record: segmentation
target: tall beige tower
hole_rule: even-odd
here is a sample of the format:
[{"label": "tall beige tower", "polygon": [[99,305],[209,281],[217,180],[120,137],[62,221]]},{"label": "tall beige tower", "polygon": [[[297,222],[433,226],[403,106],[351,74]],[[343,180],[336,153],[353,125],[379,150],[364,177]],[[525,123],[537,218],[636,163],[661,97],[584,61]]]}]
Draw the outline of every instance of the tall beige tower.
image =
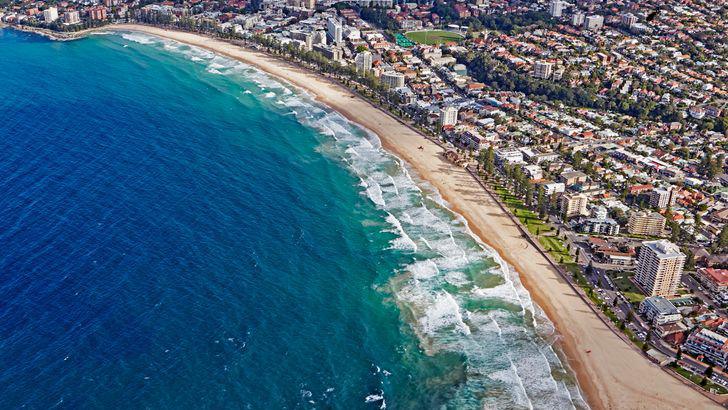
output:
[{"label": "tall beige tower", "polygon": [[636,281],[644,290],[648,296],[671,296],[676,294],[680,281],[686,257],[680,250],[678,246],[666,240],[658,240],[644,242],[641,247],[636,274]]}]

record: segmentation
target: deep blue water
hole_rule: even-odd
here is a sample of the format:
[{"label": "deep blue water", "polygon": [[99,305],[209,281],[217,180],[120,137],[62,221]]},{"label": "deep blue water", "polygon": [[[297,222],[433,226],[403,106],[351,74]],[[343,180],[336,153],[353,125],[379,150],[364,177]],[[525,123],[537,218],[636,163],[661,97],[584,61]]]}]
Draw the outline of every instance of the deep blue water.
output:
[{"label": "deep blue water", "polygon": [[9,30],[0,30],[0,369],[0,407],[317,408],[390,408],[477,407],[483,404],[504,407],[583,405],[572,380],[550,348],[548,322],[531,303],[526,292],[495,256],[470,237],[461,219],[449,212],[424,182],[413,179],[400,162],[379,150],[376,139],[252,69],[196,49],[135,34],[97,36],[64,44]]}]

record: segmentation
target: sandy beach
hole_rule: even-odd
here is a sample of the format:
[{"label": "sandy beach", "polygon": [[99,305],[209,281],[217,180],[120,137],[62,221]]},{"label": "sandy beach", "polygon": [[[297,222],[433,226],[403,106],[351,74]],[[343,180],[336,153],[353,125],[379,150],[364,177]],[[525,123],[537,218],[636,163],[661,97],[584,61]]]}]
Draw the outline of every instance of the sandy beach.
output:
[{"label": "sandy beach", "polygon": [[588,402],[594,408],[644,409],[661,408],[708,408],[720,406],[647,360],[634,348],[623,341],[607,327],[544,258],[521,234],[516,226],[489,195],[480,188],[466,171],[443,160],[442,149],[397,120],[357,96],[342,86],[335,84],[316,74],[299,68],[266,54],[247,50],[222,41],[194,34],[136,25],[115,25],[105,29],[138,31],[201,47],[255,66],[306,91],[322,103],[338,111],[349,119],[376,133],[386,149],[408,162],[415,171],[439,190],[455,211],[463,215],[478,236],[502,255],[519,273],[522,281],[534,299],[554,323],[560,335],[559,343],[576,375]]}]

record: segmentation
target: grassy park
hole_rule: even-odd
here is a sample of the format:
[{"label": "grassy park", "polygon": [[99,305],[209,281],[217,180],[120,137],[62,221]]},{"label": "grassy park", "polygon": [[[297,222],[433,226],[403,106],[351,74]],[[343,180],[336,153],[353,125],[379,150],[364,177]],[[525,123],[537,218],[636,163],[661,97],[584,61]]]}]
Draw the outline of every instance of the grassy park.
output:
[{"label": "grassy park", "polygon": [[426,31],[414,31],[405,33],[405,36],[412,41],[420,44],[435,45],[453,41],[456,42],[460,42],[464,37],[457,33],[441,30],[428,30]]}]

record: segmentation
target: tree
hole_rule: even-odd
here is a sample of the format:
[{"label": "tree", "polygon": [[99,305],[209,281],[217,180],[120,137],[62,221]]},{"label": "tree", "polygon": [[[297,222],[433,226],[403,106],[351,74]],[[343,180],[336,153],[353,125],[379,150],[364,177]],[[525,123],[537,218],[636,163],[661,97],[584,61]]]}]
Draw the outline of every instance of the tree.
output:
[{"label": "tree", "polygon": [[685,265],[685,269],[690,271],[695,270],[695,258],[693,252],[689,249],[685,248],[684,251],[686,258]]},{"label": "tree", "polygon": [[707,367],[704,373],[705,377],[709,378],[713,376],[714,370],[712,365],[711,365]]},{"label": "tree", "polygon": [[718,237],[717,243],[719,248],[722,249],[728,247],[728,224],[724,225]]},{"label": "tree", "polygon": [[679,345],[677,351],[676,355],[676,359],[677,361],[681,360],[682,356],[682,351]]},{"label": "tree", "polygon": [[533,184],[530,180],[526,180],[524,184],[525,184],[524,190],[525,198],[525,204],[529,207],[533,206],[532,205],[533,197],[533,193],[534,189]]},{"label": "tree", "polygon": [[572,164],[575,169],[579,169],[581,168],[581,164],[583,157],[580,151],[577,151],[573,156],[572,160]]},{"label": "tree", "polygon": [[676,243],[680,240],[681,229],[679,224],[673,221],[670,221],[669,224],[671,231],[671,241]]},{"label": "tree", "polygon": [[537,192],[537,206],[539,213],[539,218],[543,219],[546,217],[547,213],[547,206],[545,198],[545,191],[543,187],[544,186],[539,186]]}]

